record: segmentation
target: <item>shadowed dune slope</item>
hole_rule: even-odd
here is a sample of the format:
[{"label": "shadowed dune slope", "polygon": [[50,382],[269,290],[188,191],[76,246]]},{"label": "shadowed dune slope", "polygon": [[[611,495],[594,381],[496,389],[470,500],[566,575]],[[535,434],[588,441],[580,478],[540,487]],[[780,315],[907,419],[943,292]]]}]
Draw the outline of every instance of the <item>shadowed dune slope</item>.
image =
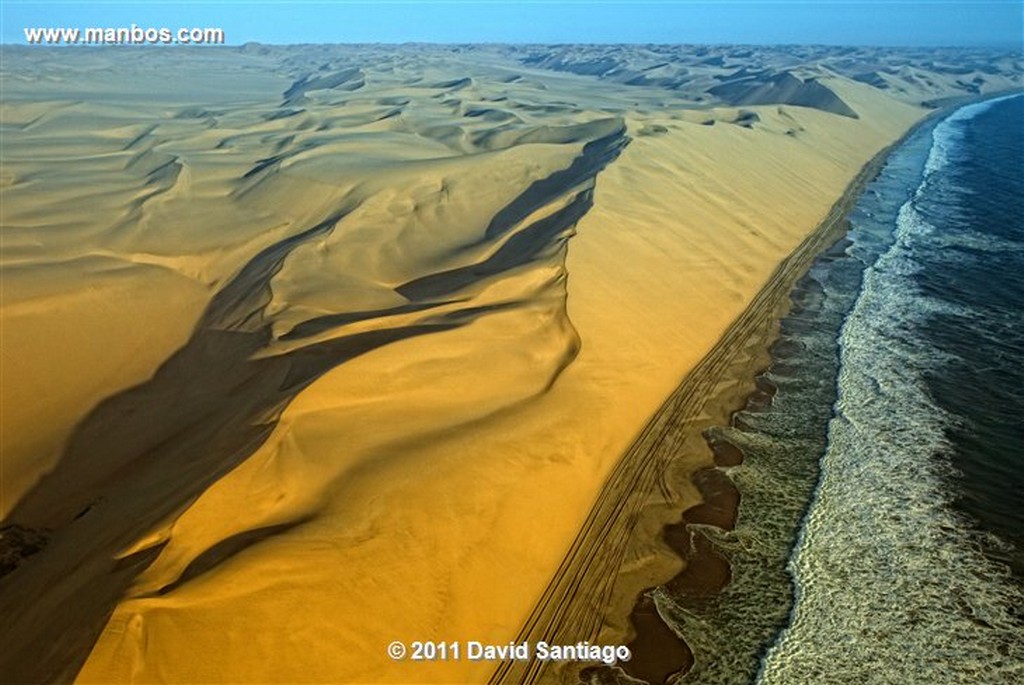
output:
[{"label": "shadowed dune slope", "polygon": [[[353,92],[353,71],[299,80],[286,91],[285,102],[186,105],[169,121],[143,100],[126,102],[146,124],[133,126],[109,113],[81,135],[87,146],[112,143],[109,176],[125,197],[94,205],[94,217],[76,218],[58,168],[34,164],[26,150],[39,144],[67,150],[60,126],[13,135],[6,225],[15,229],[5,251],[5,329],[32,341],[46,330],[34,321],[72,317],[82,300],[64,292],[117,266],[128,274],[146,267],[179,275],[195,288],[165,291],[165,305],[185,326],[196,302],[204,302],[185,340],[142,382],[110,395],[75,420],[53,464],[17,454],[19,432],[31,446],[32,423],[5,424],[5,469],[20,476],[4,494],[5,527],[46,543],[32,555],[10,535],[8,553],[27,552],[0,581],[0,601],[5,617],[3,671],[20,681],[64,680],[78,673],[102,633],[118,634],[116,605],[127,597],[171,603],[221,574],[236,558],[331,520],[323,514],[354,473],[381,459],[381,449],[402,455],[401,443],[475,421],[545,392],[578,351],[578,337],[565,315],[565,242],[592,203],[595,179],[627,143],[623,121],[596,117],[592,123],[519,125],[514,138],[469,156],[433,145],[396,122],[379,129],[376,115],[334,128],[332,108],[291,114],[290,107],[315,97]],[[253,459],[264,459],[307,431],[279,424],[283,412],[320,379],[389,345],[399,347],[401,362],[339,374],[341,387],[334,389],[320,418],[349,409],[357,424],[341,422],[331,443],[342,452],[313,464],[317,475],[270,481],[246,496],[248,516],[217,516],[213,537],[190,529],[188,513],[210,499],[209,488]],[[7,399],[32,405],[40,373],[69,373],[24,354],[25,367],[5,367]],[[374,394],[352,380],[396,373],[409,364],[437,369],[405,374],[421,392],[378,392],[366,426]],[[487,350],[481,364],[507,359],[488,384],[452,393],[473,378],[472,368],[450,374],[467,361],[460,348]],[[104,346],[113,355],[125,341],[89,327],[69,330],[65,343]],[[82,678],[126,679],[102,655],[109,640],[101,639],[95,667],[87,666]],[[192,663],[203,671],[167,675],[172,679],[216,677],[225,664],[213,658]],[[66,125],[82,125],[100,105],[84,101],[65,110]],[[179,659],[142,658],[131,670],[152,676]],[[156,349],[173,348],[175,338],[150,330]],[[331,525],[363,525],[363,517],[347,515]],[[97,257],[63,259],[87,246]],[[120,312],[88,311],[102,323]],[[49,184],[32,183],[41,173],[55,177]],[[331,662],[331,679],[348,667]],[[84,155],[69,163],[100,165]],[[287,674],[305,666],[286,661]],[[18,370],[33,371],[20,385]],[[440,83],[439,89],[471,85]],[[158,640],[173,651],[175,640]]]},{"label": "shadowed dune slope", "polygon": [[788,104],[808,107],[840,115],[856,118],[857,114],[831,90],[815,80],[803,80],[789,72],[783,72],[763,80],[756,77],[749,77],[734,81],[730,81],[711,88],[707,92],[733,105]]}]

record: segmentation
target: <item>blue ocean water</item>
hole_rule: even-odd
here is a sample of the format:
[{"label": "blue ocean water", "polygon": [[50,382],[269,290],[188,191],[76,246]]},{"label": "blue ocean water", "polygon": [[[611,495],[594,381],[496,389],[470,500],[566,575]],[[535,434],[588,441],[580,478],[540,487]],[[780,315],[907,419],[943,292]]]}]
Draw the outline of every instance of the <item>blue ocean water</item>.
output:
[{"label": "blue ocean water", "polygon": [[837,394],[817,484],[788,567],[794,579],[794,603],[787,625],[761,661],[759,683],[1024,683],[1024,587],[1022,583],[1024,515],[1024,95],[967,105],[906,144],[860,201],[851,221],[849,254],[866,264],[854,303],[839,332]]}]

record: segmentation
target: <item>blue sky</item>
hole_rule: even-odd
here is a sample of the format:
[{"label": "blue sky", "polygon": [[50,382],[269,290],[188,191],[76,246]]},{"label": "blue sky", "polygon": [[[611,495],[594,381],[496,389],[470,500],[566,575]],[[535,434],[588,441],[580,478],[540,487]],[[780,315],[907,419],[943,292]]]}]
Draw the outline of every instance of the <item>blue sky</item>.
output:
[{"label": "blue sky", "polygon": [[230,45],[254,41],[269,43],[394,42],[522,42],[809,43],[856,45],[981,45],[1020,48],[1024,31],[1024,0],[922,2],[910,1],[812,2],[655,0],[646,2],[607,2],[583,0],[499,2],[475,0],[457,2],[397,0],[369,2],[284,0],[280,1],[177,2],[126,2],[122,0],[54,1],[0,0],[3,43],[24,43],[23,27],[48,26],[88,27],[92,26],[223,27]]}]

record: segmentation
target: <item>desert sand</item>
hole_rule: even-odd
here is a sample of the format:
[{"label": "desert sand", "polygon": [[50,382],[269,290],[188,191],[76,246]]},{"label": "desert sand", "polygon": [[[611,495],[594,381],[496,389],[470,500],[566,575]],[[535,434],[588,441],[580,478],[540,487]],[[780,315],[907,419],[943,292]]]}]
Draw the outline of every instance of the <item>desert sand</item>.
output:
[{"label": "desert sand", "polygon": [[[606,46],[249,46],[207,50],[3,48],[2,163],[2,493],[4,575],[0,580],[0,669],[17,682],[514,682],[571,678],[573,670],[480,661],[395,662],[385,652],[391,640],[478,641],[498,644],[541,636],[625,644],[631,637],[628,615],[638,592],[681,570],[682,562],[660,541],[659,528],[700,498],[689,477],[713,458],[693,432],[747,389],[741,380],[758,364],[788,283],[842,217],[836,203],[866,164],[944,99],[1021,88],[1021,61],[987,54],[907,51]],[[665,423],[691,425],[690,438],[664,441]]]}]

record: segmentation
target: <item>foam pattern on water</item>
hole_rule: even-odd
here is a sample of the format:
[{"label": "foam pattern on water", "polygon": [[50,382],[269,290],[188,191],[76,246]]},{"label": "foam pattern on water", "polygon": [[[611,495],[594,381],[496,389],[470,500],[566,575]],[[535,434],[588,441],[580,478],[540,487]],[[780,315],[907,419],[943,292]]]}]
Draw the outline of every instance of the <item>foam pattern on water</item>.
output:
[{"label": "foam pattern on water", "polygon": [[925,172],[926,176],[939,171],[950,163],[951,156],[955,155],[956,146],[963,142],[965,124],[974,118],[990,109],[999,103],[1020,96],[1013,94],[967,105],[956,110],[936,126],[932,134],[933,142],[925,166]]},{"label": "foam pattern on water", "polygon": [[[837,409],[828,429],[828,446],[821,463],[820,480],[789,568],[796,581],[796,600],[790,623],[764,659],[757,681],[769,685],[799,683],[1024,683],[1024,592],[1006,567],[990,560],[981,550],[999,542],[987,539],[952,504],[948,432],[960,419],[940,409],[929,394],[924,377],[946,361],[917,330],[929,318],[954,306],[922,293],[913,277],[921,269],[913,251],[922,240],[936,242],[936,231],[915,208],[915,200],[928,190],[929,179],[954,160],[966,122],[992,105],[991,101],[963,108],[934,128],[923,180],[912,198],[900,207],[894,244],[865,273],[861,293],[841,332]],[[984,243],[978,235],[959,239]]]},{"label": "foam pattern on water", "polygon": [[743,464],[725,470],[742,494],[737,525],[732,532],[705,526],[697,527],[729,561],[732,573],[730,584],[715,597],[677,596],[664,587],[652,594],[660,613],[685,639],[695,655],[695,666],[681,679],[683,683],[749,683],[758,673],[762,656],[789,619],[794,587],[787,564],[818,479],[818,466],[826,448],[827,431],[837,397],[835,380],[839,369],[838,339],[842,325],[859,295],[863,270],[890,247],[897,209],[912,189],[901,178],[920,175],[929,144],[924,132],[907,147],[917,154],[896,153],[887,161],[885,173],[869,185],[851,215],[853,243],[820,256],[792,293],[793,308],[781,322],[780,341],[772,350],[773,365],[764,376],[778,389],[770,406],[738,412],[732,426],[713,429],[712,439],[729,441],[744,451]]}]

